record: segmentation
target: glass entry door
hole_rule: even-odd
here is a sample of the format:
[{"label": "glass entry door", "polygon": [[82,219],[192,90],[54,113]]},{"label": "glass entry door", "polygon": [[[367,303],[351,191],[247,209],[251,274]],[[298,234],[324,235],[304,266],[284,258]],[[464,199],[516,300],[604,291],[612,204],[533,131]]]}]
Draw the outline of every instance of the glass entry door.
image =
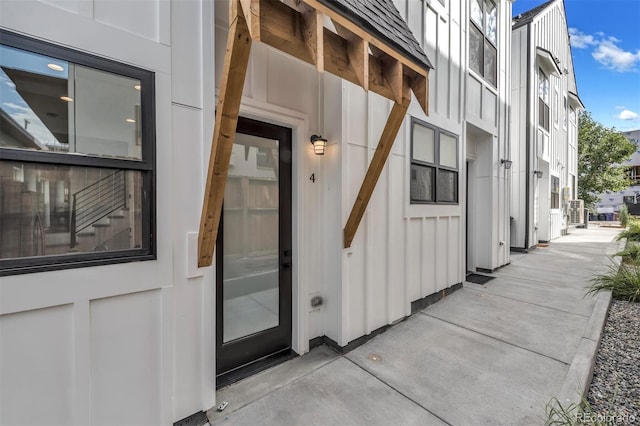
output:
[{"label": "glass entry door", "polygon": [[221,375],[289,349],[291,345],[291,165],[291,129],[240,117],[238,123],[226,186],[219,236],[216,249],[217,313],[217,374]]}]

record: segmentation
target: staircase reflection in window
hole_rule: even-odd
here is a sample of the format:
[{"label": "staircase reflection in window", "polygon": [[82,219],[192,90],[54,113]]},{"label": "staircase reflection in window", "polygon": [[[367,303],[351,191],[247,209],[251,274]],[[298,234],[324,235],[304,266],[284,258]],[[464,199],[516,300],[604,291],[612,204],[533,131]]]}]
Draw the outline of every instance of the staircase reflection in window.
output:
[{"label": "staircase reflection in window", "polygon": [[132,249],[141,247],[141,216],[141,172],[98,168],[51,165],[2,161],[0,165],[0,258],[5,259],[35,256],[72,254],[82,252]]}]

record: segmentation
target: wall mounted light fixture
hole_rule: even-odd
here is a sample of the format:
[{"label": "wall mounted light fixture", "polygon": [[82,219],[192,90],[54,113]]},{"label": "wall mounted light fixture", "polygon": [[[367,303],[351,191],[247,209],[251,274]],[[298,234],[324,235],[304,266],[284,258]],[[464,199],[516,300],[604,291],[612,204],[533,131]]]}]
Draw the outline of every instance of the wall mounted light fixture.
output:
[{"label": "wall mounted light fixture", "polygon": [[544,173],[543,171],[537,170],[532,172],[534,173],[532,174],[535,174],[538,179],[541,179],[543,177]]},{"label": "wall mounted light fixture", "polygon": [[512,165],[512,161],[507,159],[501,159],[501,164],[504,165],[505,169],[510,169]]},{"label": "wall mounted light fixture", "polygon": [[310,137],[310,141],[314,148],[314,153],[317,155],[324,155],[326,147],[327,141],[327,139],[319,135],[313,135]]}]

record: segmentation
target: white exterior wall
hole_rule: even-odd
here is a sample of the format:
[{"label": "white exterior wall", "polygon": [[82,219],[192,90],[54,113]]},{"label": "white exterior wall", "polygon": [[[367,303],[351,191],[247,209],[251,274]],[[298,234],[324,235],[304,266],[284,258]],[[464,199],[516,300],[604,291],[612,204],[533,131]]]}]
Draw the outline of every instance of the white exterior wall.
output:
[{"label": "white exterior wall", "polygon": [[[501,159],[511,159],[508,140],[509,136],[510,73],[511,39],[511,1],[498,1],[498,47],[497,85],[495,88],[469,68],[466,73],[466,104],[464,109],[466,149],[465,158],[469,165],[468,174],[468,200],[467,270],[481,269],[493,270],[510,262],[510,224],[509,205],[511,172],[501,164]],[[470,24],[469,19],[465,17],[463,27],[466,33]]]},{"label": "white exterior wall", "polygon": [[[41,422],[71,424],[110,423],[169,424],[215,404],[215,268],[197,269],[197,235],[215,111],[215,100],[226,44],[228,12],[226,2],[209,0],[124,2],[104,0],[7,1],[0,2],[0,27],[153,71],[156,79],[156,180],[157,260],[3,277],[0,283],[0,371],[0,423]],[[307,351],[309,339],[325,335],[342,345],[411,314],[411,302],[463,281],[466,255],[466,160],[472,158],[477,166],[474,178],[485,193],[477,197],[478,216],[471,251],[476,266],[489,269],[508,263],[507,176],[499,161],[510,156],[506,149],[510,2],[500,1],[498,88],[494,91],[481,82],[478,98],[466,94],[473,75],[467,71],[467,2],[448,1],[445,9],[438,0],[400,0],[395,1],[437,68],[430,75],[430,115],[426,117],[415,100],[408,113],[458,136],[459,205],[413,205],[409,204],[410,116],[404,122],[350,250],[342,249],[342,231],[391,108],[391,102],[259,43],[253,43],[241,108],[241,115],[293,128],[293,348],[299,355]],[[330,141],[325,157],[314,156],[308,136],[320,133]],[[474,140],[468,153],[469,128],[489,137],[484,141]],[[310,309],[309,298],[322,294],[326,303],[320,308]]]},{"label": "white exterior wall", "polygon": [[[577,177],[577,119],[574,124],[564,116],[570,112],[569,90],[575,93],[575,80],[563,3],[558,0],[535,17],[532,22],[513,31],[512,96],[512,126],[511,133],[512,153],[519,152],[514,164],[512,194],[512,247],[526,249],[536,245],[540,241],[548,241],[560,236],[568,226],[562,191],[566,187],[569,194],[574,194],[573,177]],[[549,92],[550,128],[548,133],[538,126],[538,69],[541,65],[541,58],[536,54],[538,47],[550,52],[557,59],[561,74],[556,72],[549,76]],[[551,209],[551,176],[560,178],[560,209]],[[532,174],[534,170],[543,171],[543,176],[540,180]],[[567,97],[567,107],[565,115],[563,103]],[[525,149],[529,138],[529,152]],[[528,233],[528,240],[525,248],[525,237]],[[526,217],[527,213],[529,217],[527,230]]]},{"label": "white exterior wall", "polygon": [[510,129],[511,139],[511,158],[513,162],[511,172],[512,185],[511,200],[511,215],[513,219],[511,223],[511,247],[525,247],[525,221],[527,202],[527,196],[532,189],[528,191],[525,189],[528,181],[531,189],[532,185],[531,175],[527,181],[527,172],[534,169],[525,167],[529,157],[526,150],[529,125],[533,125],[532,110],[526,106],[529,94],[528,79],[528,67],[527,56],[529,51],[527,45],[528,41],[527,26],[512,31],[512,52],[511,75],[512,84],[511,105],[511,116],[512,124]]},{"label": "white exterior wall", "polygon": [[157,260],[2,277],[0,284],[0,372],[0,423],[97,424],[168,424],[214,405],[214,319],[211,307],[214,302],[213,271],[209,267],[187,279],[187,232],[198,232],[203,190],[203,171],[207,162],[213,110],[213,84],[207,76],[213,75],[213,65],[212,2],[203,1],[175,1],[116,2],[104,0],[50,1],[10,1],[0,1],[0,24],[2,28],[156,72],[156,200]]},{"label": "white exterior wall", "polygon": [[[438,71],[430,71],[430,115],[426,118],[415,99],[400,130],[351,247],[342,250],[342,228],[346,222],[391,109],[391,102],[373,93],[365,93],[360,87],[338,80],[342,93],[342,135],[340,143],[329,146],[329,154],[339,156],[334,163],[324,163],[330,167],[325,173],[339,179],[343,194],[326,194],[340,198],[325,199],[325,206],[332,210],[335,201],[339,203],[342,216],[331,218],[332,226],[339,225],[331,239],[327,253],[335,261],[341,252],[342,272],[340,276],[336,273],[332,282],[341,282],[342,325],[333,325],[334,319],[329,317],[326,335],[342,345],[411,314],[411,302],[461,282],[464,276],[463,203],[456,205],[413,205],[409,204],[410,127],[411,115],[458,135],[459,141],[459,179],[463,180],[463,141],[461,121],[462,111],[463,42],[460,36],[460,10],[457,4],[451,4],[452,10],[444,9],[438,1],[421,1],[394,2],[404,18],[409,10],[411,29],[421,43],[427,40],[425,50]],[[463,199],[462,186],[458,196]]]}]

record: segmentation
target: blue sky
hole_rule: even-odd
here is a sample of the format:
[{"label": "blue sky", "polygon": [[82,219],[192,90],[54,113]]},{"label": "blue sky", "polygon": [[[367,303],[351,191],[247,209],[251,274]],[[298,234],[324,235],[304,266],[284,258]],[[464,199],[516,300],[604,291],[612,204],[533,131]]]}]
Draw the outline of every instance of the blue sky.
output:
[{"label": "blue sky", "polygon": [[[564,0],[568,24],[571,35],[572,51],[579,95],[585,106],[595,120],[607,127],[614,127],[620,131],[640,129],[640,0]],[[547,0],[516,0],[513,4],[513,16],[531,9],[545,2]]]}]

